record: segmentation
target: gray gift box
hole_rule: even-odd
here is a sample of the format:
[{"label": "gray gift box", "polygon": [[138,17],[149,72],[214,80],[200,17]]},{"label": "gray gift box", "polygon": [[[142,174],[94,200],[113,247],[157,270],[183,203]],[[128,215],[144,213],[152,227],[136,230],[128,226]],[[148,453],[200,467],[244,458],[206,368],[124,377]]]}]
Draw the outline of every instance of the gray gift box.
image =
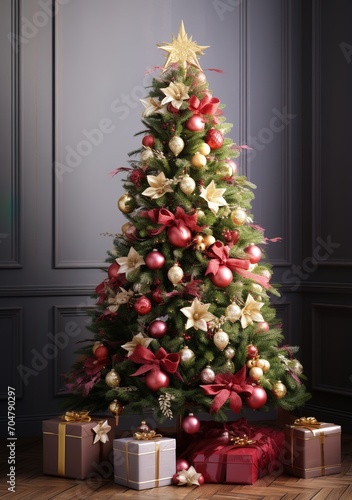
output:
[{"label": "gray gift box", "polygon": [[113,443],[114,467],[114,479],[115,483],[138,490],[160,487],[172,484],[172,478],[176,471],[176,439],[165,437],[159,437],[149,440],[139,440],[129,437],[127,438],[115,439]]}]

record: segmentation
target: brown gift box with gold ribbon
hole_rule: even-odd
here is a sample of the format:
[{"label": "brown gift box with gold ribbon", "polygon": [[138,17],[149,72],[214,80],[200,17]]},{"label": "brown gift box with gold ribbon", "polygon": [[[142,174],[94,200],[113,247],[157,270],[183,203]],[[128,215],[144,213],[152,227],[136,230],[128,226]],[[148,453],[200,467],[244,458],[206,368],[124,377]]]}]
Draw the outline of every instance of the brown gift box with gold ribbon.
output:
[{"label": "brown gift box with gold ribbon", "polygon": [[172,478],[176,471],[176,441],[174,438],[162,437],[159,435],[154,436],[148,437],[132,437],[115,439],[113,444],[114,462],[114,477],[115,483],[134,489],[139,490],[164,486],[172,484]]},{"label": "brown gift box with gold ribbon", "polygon": [[341,427],[332,423],[319,422],[313,417],[303,417],[295,420],[293,425],[286,425],[285,436],[286,443],[285,468],[286,472],[302,478],[309,478],[341,473]]},{"label": "brown gift box with gold ribbon", "polygon": [[[67,412],[62,417],[46,420],[42,422],[43,440],[43,473],[45,474],[82,480],[88,477],[90,473],[95,472],[100,463],[111,459],[112,450],[114,435],[115,419],[110,417],[106,418],[90,417],[87,412]],[[99,429],[101,427],[103,439],[98,439]],[[103,425],[106,420],[108,427]],[[93,428],[97,428],[98,432],[93,431]],[[106,440],[106,435],[110,439]]]}]

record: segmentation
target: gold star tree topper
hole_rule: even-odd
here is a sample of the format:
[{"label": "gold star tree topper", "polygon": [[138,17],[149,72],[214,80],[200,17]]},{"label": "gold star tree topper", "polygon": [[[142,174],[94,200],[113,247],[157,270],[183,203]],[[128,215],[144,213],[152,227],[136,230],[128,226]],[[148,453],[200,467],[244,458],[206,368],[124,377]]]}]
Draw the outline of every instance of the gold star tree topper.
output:
[{"label": "gold star tree topper", "polygon": [[171,66],[178,63],[182,64],[186,69],[187,63],[201,69],[198,60],[197,55],[203,55],[203,50],[210,46],[201,46],[192,40],[192,35],[190,38],[185,31],[183,20],[181,23],[177,37],[177,38],[172,37],[172,42],[164,45],[156,45],[160,48],[168,53],[165,64],[163,68],[163,73]]}]

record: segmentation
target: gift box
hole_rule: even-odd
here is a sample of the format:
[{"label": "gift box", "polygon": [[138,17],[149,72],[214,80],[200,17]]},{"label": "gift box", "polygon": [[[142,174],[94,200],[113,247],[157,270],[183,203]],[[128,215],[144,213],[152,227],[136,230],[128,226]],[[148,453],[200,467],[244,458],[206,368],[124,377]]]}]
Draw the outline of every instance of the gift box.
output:
[{"label": "gift box", "polygon": [[[95,471],[95,467],[103,461],[107,461],[112,451],[115,421],[113,418],[105,418],[102,420],[96,417],[88,417],[86,412],[67,412],[66,417],[74,419],[70,421],[64,420],[63,417],[46,420],[42,422],[43,440],[43,473],[45,474],[78,479],[82,480],[89,476],[89,474]],[[106,421],[111,428],[106,434],[109,439],[104,443],[100,440],[95,442],[97,433],[92,430],[97,426]],[[79,421],[80,415],[84,420]]]},{"label": "gift box", "polygon": [[205,482],[216,483],[252,484],[259,478],[280,467],[280,454],[284,445],[284,431],[267,428],[255,428],[250,426],[242,420],[238,422],[228,424],[217,429],[211,428],[208,423],[208,432],[202,431],[194,442],[190,444],[183,454],[186,459],[190,461],[197,471],[204,476]]},{"label": "gift box", "polygon": [[152,439],[144,440],[139,440],[132,437],[115,439],[113,443],[114,465],[114,478],[115,482],[121,485],[138,490],[158,487],[172,484],[172,478],[176,470],[176,439],[165,437],[156,437]]},{"label": "gift box", "polygon": [[341,473],[341,427],[332,423],[323,423],[319,422],[313,417],[303,417],[295,421],[293,425],[287,425],[285,435],[285,446],[287,455],[285,458],[285,471],[296,476],[303,478],[309,478]]}]

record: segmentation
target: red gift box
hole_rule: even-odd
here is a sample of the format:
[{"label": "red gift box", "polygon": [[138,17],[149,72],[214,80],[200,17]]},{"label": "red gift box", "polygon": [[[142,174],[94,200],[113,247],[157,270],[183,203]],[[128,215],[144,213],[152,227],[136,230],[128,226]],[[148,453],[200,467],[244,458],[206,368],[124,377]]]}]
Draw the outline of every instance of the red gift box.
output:
[{"label": "red gift box", "polygon": [[[196,470],[204,476],[205,482],[218,483],[252,484],[259,478],[281,467],[279,460],[284,444],[284,432],[268,428],[258,428],[250,427],[242,418],[240,421],[231,423],[217,429],[212,428],[210,422],[204,427],[208,430],[201,436],[191,443],[183,455],[192,463]],[[228,442],[233,439],[233,443]]]},{"label": "red gift box", "polygon": [[[61,418],[55,418],[44,421],[42,425],[43,431],[43,473],[45,474],[78,479],[85,479],[91,473],[95,471],[95,466],[103,461],[109,460],[109,456],[112,452],[115,422],[114,418],[98,418],[92,416],[90,421],[65,421]],[[112,428],[108,433],[109,440],[105,443],[99,442],[93,443],[96,435],[92,428],[105,419]]]},{"label": "red gift box", "polygon": [[332,423],[327,423],[319,422],[313,417],[303,417],[295,421],[294,425],[286,425],[286,453],[289,455],[285,457],[285,471],[301,478],[309,478],[341,473],[341,427]]}]

